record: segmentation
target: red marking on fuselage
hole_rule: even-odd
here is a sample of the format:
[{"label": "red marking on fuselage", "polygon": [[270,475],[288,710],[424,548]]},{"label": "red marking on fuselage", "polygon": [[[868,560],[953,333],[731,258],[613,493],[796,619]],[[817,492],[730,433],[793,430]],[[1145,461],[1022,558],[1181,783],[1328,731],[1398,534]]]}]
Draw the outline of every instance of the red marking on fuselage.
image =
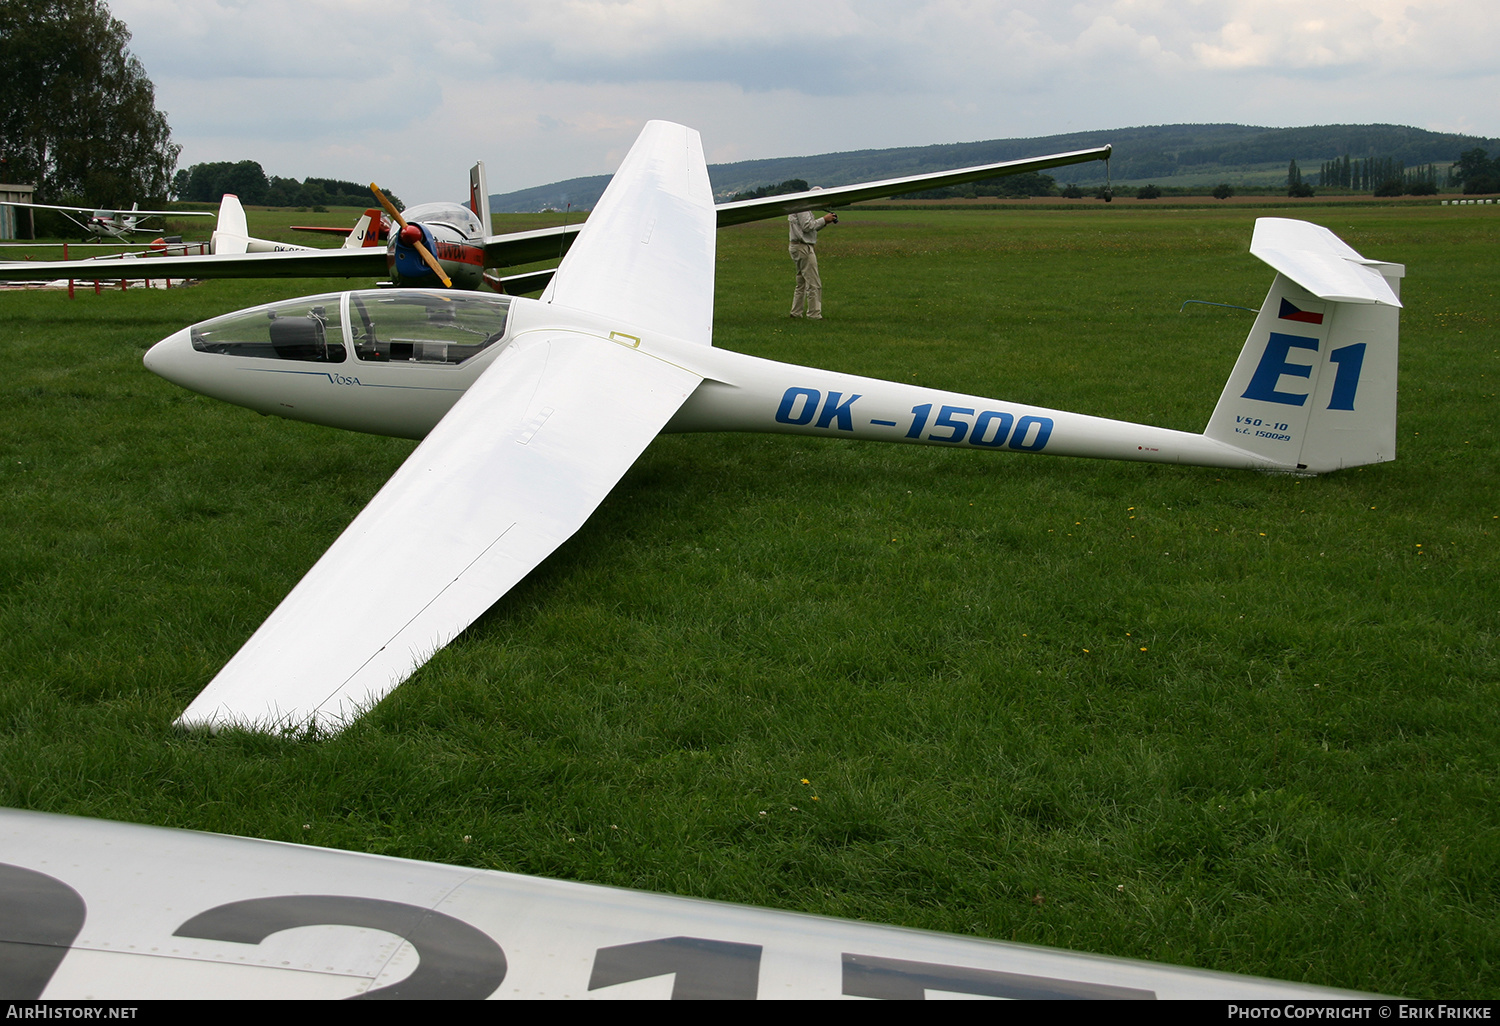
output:
[{"label": "red marking on fuselage", "polygon": [[477,266],[482,266],[483,260],[483,251],[481,247],[435,240],[436,244],[435,256],[441,261],[450,261]]}]

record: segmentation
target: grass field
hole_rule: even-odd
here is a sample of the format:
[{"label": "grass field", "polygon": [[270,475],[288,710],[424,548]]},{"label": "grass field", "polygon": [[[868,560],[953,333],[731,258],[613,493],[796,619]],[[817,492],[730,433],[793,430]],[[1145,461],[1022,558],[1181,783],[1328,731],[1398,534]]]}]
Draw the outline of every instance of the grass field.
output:
[{"label": "grass field", "polygon": [[[683,894],[1415,997],[1493,997],[1500,993],[1500,718],[1497,256],[1500,210],[1358,206],[1306,211],[1367,256],[1406,263],[1398,460],[1315,479],[772,436],[662,436],[581,532],[371,714],[332,740],[184,736],[170,724],[409,453],[412,444],[266,418],[180,390],[141,368],[144,349],[187,323],[270,299],[343,287],[323,282],[217,282],[163,293],[0,294],[0,418],[0,804],[299,842]],[[1256,210],[1092,208],[1073,210],[851,212],[821,239],[827,322],[788,321],[792,272],[778,222],[721,231],[715,344],[758,355],[1193,431],[1202,429],[1249,327],[1249,313],[1180,303],[1187,298],[1258,307],[1272,274],[1246,251]],[[251,212],[251,233],[272,235],[272,217]]]}]

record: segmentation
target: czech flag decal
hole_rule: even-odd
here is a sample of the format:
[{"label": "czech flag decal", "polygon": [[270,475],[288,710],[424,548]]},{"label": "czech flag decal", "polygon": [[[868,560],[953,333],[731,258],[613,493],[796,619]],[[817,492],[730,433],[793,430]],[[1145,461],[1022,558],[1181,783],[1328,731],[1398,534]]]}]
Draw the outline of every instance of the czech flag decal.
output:
[{"label": "czech flag decal", "polygon": [[1279,319],[1314,324],[1323,324],[1324,315],[1320,313],[1302,310],[1284,298],[1280,302]]}]

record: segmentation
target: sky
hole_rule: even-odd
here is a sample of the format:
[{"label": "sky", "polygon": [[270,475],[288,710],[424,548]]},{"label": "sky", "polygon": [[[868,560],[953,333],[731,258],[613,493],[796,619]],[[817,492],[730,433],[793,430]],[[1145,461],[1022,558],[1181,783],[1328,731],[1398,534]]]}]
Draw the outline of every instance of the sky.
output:
[{"label": "sky", "polygon": [[492,194],[613,171],[647,119],[672,119],[700,130],[709,163],[875,148],[1035,136],[1143,125],[1216,122],[1283,127],[1339,123],[1389,123],[1500,138],[1500,23],[1480,0],[1011,0],[532,0],[108,0],[113,15],[125,23],[181,149],[179,168],[206,161],[258,160],[269,175],[377,181],[410,204],[466,196],[468,166],[484,159]]}]

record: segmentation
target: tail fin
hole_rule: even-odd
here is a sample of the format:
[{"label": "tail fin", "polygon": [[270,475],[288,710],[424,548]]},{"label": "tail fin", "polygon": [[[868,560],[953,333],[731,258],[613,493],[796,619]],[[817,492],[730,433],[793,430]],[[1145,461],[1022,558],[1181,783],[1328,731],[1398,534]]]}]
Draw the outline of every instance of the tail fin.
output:
[{"label": "tail fin", "polygon": [[1206,437],[1246,450],[1292,470],[1311,474],[1394,459],[1395,447],[1399,288],[1404,266],[1367,260],[1325,228],[1291,219],[1259,218],[1250,251],[1278,272],[1205,432]]},{"label": "tail fin", "polygon": [[353,249],[380,246],[381,210],[367,209],[347,236],[341,247],[345,249]]},{"label": "tail fin", "polygon": [[222,195],[221,204],[216,221],[216,230],[212,233],[210,247],[214,254],[245,254],[249,243],[247,219],[243,208],[236,195],[227,193]]},{"label": "tail fin", "polygon": [[490,235],[493,231],[484,165],[480,160],[470,171],[470,196],[469,205],[480,221],[486,236]]}]

